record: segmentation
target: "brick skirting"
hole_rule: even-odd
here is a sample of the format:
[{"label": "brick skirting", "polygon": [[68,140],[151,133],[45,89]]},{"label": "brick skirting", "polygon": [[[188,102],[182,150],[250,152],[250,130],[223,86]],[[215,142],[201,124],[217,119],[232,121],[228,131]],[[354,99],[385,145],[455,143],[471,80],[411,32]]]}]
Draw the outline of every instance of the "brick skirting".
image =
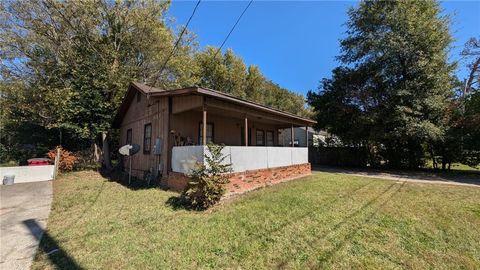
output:
[{"label": "brick skirting", "polygon": [[186,186],[189,180],[189,177],[182,173],[176,172],[169,172],[165,185],[170,189],[179,192],[183,191],[183,190]]},{"label": "brick skirting", "polygon": [[[230,183],[226,185],[227,192],[226,196],[243,193],[252,190],[272,185],[278,183],[287,181],[304,176],[311,175],[311,167],[310,163],[280,167],[248,171],[229,174]],[[182,191],[188,183],[189,179],[187,176],[182,173],[174,172],[170,172],[168,178],[166,181],[166,185],[171,189],[177,191]]]}]

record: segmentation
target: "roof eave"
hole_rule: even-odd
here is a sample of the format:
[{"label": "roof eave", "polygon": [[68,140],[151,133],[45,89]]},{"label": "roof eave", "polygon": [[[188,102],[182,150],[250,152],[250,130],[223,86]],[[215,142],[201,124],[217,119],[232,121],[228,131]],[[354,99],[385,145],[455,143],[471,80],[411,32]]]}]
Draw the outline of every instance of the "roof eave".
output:
[{"label": "roof eave", "polygon": [[171,96],[176,96],[183,95],[194,94],[212,97],[217,98],[238,104],[245,105],[255,109],[283,116],[284,117],[291,118],[311,125],[316,123],[316,121],[298,116],[287,112],[282,111],[249,101],[241,99],[221,93],[213,90],[197,87],[189,87],[187,88],[177,89],[158,93],[154,93],[151,95],[152,97]]},{"label": "roof eave", "polygon": [[120,126],[122,118],[128,108],[128,104],[133,97],[131,93],[133,87],[134,88],[153,97],[176,96],[193,94],[207,96],[250,107],[256,109],[288,118],[310,125],[316,124],[316,121],[298,116],[287,112],[268,107],[264,105],[245,100],[222,93],[215,90],[197,87],[189,87],[172,90],[163,90],[151,87],[149,87],[149,91],[146,91],[143,86],[148,87],[148,86],[135,83],[130,83],[127,93],[114,119],[113,125],[114,129]]},{"label": "roof eave", "polygon": [[127,91],[124,98],[123,98],[122,102],[117,111],[113,121],[112,124],[112,128],[119,128],[121,124],[122,119],[127,111],[130,104],[129,104],[133,98],[134,94],[133,89],[140,91],[144,93],[145,93],[135,82],[131,82],[128,87]]}]

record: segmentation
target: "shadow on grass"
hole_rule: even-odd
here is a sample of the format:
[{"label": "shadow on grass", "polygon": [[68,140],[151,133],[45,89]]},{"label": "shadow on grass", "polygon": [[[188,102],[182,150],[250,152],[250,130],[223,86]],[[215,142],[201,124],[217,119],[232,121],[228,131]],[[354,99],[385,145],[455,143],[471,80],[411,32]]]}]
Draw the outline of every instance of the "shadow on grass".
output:
[{"label": "shadow on grass", "polygon": [[[352,189],[344,193],[341,193],[333,198],[318,205],[311,210],[299,215],[295,215],[293,218],[285,219],[279,225],[267,230],[263,230],[251,233],[250,236],[252,239],[264,237],[269,237],[276,233],[280,232],[284,228],[288,226],[293,222],[289,221],[292,220],[295,222],[300,222],[312,215],[313,212],[321,211],[326,208],[330,207],[334,205],[344,198],[349,198],[362,189],[375,182],[371,181],[367,183]],[[278,266],[281,268],[281,265]]]},{"label": "shadow on grass", "polygon": [[[156,189],[154,188],[161,189],[160,183],[159,179],[154,180],[149,183],[145,180],[132,177],[129,185],[128,174],[118,169],[114,170],[110,171],[101,170],[100,173],[102,177],[126,187],[131,190],[136,191],[134,190]],[[170,196],[165,203],[166,206],[176,211],[179,210],[192,210],[189,206],[185,199],[180,195],[178,196]]]},{"label": "shadow on grass", "polygon": [[371,176],[374,177],[393,177],[397,178],[401,181],[402,180],[431,181],[441,181],[465,184],[476,185],[480,186],[480,171],[460,171],[456,170],[450,171],[443,171],[430,169],[404,170],[369,168],[359,168],[337,167],[318,165],[314,165],[312,169],[314,171],[333,173],[338,173],[354,175],[361,175],[367,177]]},{"label": "shadow on grass", "polygon": [[146,180],[140,179],[136,177],[131,176],[131,182],[129,183],[128,173],[122,172],[119,168],[111,171],[101,170],[99,171],[102,177],[106,178],[110,181],[116,182],[132,190],[141,190],[155,188],[160,188],[160,183],[159,179],[151,179],[150,183]]},{"label": "shadow on grass", "polygon": [[171,196],[170,199],[169,197],[165,203],[166,206],[176,211],[179,210],[185,210],[192,211],[191,207],[189,205],[185,199],[185,198],[180,195],[178,196]]},{"label": "shadow on grass", "polygon": [[369,223],[378,211],[396,195],[404,186],[406,182],[403,182],[400,186],[381,202],[369,213],[365,209],[379,201],[380,197],[385,194],[392,189],[393,185],[390,186],[380,194],[371,200],[366,203],[359,209],[355,211],[349,215],[342,221],[336,224],[330,232],[322,236],[321,238],[324,239],[330,234],[338,230],[349,221],[355,217],[360,215],[361,213],[365,212],[365,218],[357,223],[351,228],[349,233],[342,238],[339,242],[334,245],[334,247],[318,258],[315,267],[321,269],[328,268],[328,265],[336,254],[349,242],[352,241],[353,237],[361,230],[363,226]]},{"label": "shadow on grass", "polygon": [[[346,216],[339,222],[334,225],[327,231],[323,234],[317,237],[315,240],[308,243],[313,249],[318,241],[327,239],[332,235],[343,227],[347,226],[348,223],[353,221],[357,217],[364,215],[359,222],[354,222],[352,227],[349,227],[349,231],[345,236],[332,243],[334,247],[320,254],[316,259],[313,266],[311,264],[309,268],[316,269],[328,269],[328,265],[337,252],[340,250],[361,230],[363,226],[369,223],[377,212],[397,194],[404,186],[406,182],[403,182],[398,188],[394,189],[395,185],[399,185],[396,182],[388,186],[381,192],[366,202],[359,208],[355,210]],[[290,259],[286,258],[277,264],[277,268],[283,268],[287,266]],[[391,193],[381,201],[381,197],[385,195],[390,192]],[[370,212],[366,209],[373,206],[373,208]],[[391,192],[393,188],[395,191]],[[358,189],[364,188],[363,186]],[[333,239],[337,240],[337,238]]]},{"label": "shadow on grass", "polygon": [[65,251],[64,251],[57,241],[41,228],[37,222],[33,219],[23,220],[23,224],[28,228],[30,232],[40,243],[39,248],[45,253],[49,260],[55,267],[57,269],[84,269]]}]

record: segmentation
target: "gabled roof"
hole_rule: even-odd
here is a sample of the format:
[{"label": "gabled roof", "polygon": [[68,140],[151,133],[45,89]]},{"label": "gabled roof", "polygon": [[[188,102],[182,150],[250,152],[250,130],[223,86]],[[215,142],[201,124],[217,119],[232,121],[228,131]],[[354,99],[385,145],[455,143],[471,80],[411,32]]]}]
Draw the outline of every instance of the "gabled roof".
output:
[{"label": "gabled roof", "polygon": [[316,121],[276,109],[257,103],[245,100],[216,90],[198,87],[192,87],[170,90],[163,90],[145,85],[140,83],[131,83],[124,99],[118,111],[113,124],[114,127],[119,127],[122,119],[126,113],[129,107],[131,102],[135,96],[136,91],[140,91],[145,94],[147,94],[151,97],[176,96],[187,95],[198,95],[210,97],[251,108],[257,110],[289,118],[309,124],[315,124]]},{"label": "gabled roof", "polygon": [[165,92],[166,90],[159,89],[154,87],[148,86],[147,85],[135,82],[132,82],[130,85],[130,87],[134,87],[140,91],[146,94],[150,94],[154,93]]},{"label": "gabled roof", "polygon": [[113,122],[113,127],[116,128],[120,127],[121,121],[127,112],[130,105],[134,98],[138,90],[144,94],[150,94],[157,93],[165,91],[160,89],[148,86],[144,84],[133,82],[129,84],[129,86],[126,93],[124,98],[117,112]]}]

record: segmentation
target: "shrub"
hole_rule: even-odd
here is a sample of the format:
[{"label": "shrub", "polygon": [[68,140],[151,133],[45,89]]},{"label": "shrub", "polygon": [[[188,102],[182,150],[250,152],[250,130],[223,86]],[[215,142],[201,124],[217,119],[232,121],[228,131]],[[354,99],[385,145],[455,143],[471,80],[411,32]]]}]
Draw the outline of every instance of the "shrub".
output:
[{"label": "shrub", "polygon": [[9,152],[7,148],[4,144],[0,143],[0,163],[4,163],[8,161],[9,161]]},{"label": "shrub", "polygon": [[232,171],[231,164],[223,164],[226,157],[221,152],[224,146],[212,144],[207,145],[208,150],[204,157],[206,162],[201,163],[197,163],[197,165],[188,176],[192,179],[188,184],[182,194],[185,201],[192,209],[199,210],[204,210],[212,206],[218,202],[225,193],[224,183],[225,184],[229,182],[228,177],[224,174]]},{"label": "shrub", "polygon": [[77,162],[74,167],[77,170],[93,169],[97,169],[100,167],[100,163],[94,160],[93,150],[92,148],[89,148],[74,152],[75,157],[77,157]]},{"label": "shrub", "polygon": [[78,162],[78,158],[71,152],[62,148],[61,146],[58,146],[54,149],[50,150],[47,154],[48,158],[54,162],[57,154],[57,149],[60,149],[60,154],[59,167],[58,167],[60,171],[64,172],[73,170],[74,165]]}]

